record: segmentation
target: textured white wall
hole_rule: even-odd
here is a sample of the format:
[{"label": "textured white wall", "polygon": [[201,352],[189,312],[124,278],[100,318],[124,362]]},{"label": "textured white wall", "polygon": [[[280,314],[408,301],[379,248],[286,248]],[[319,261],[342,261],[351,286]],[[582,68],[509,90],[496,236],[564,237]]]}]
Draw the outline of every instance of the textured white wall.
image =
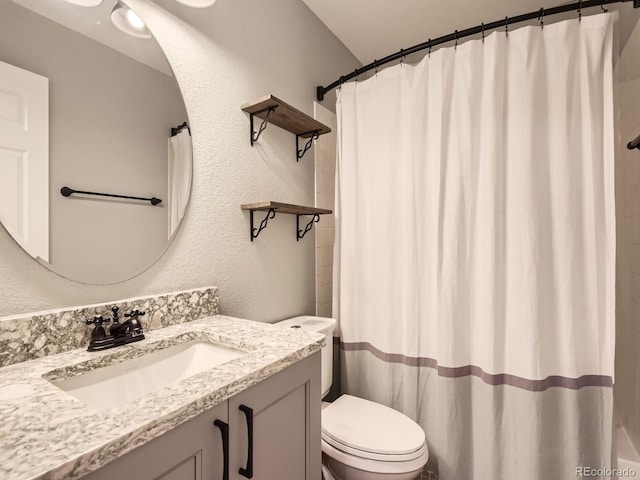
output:
[{"label": "textured white wall", "polygon": [[0,231],[0,316],[57,307],[100,302],[123,298],[210,285],[219,286],[221,313],[266,321],[315,311],[314,236],[295,242],[295,216],[277,215],[256,241],[249,242],[249,214],[240,210],[240,204],[265,200],[313,204],[313,156],[309,153],[297,164],[295,160],[295,137],[271,125],[253,149],[249,144],[249,119],[239,106],[265,94],[272,93],[312,115],[316,84],[327,84],[346,71],[352,71],[359,63],[300,0],[219,0],[214,7],[202,10],[185,7],[172,0],[126,0],[148,24],[166,53],[181,87],[190,116],[194,147],[194,181],[190,206],[181,230],[163,257],[145,273],[129,281],[109,286],[84,285],[60,278],[37,264],[17,247],[4,230]]}]

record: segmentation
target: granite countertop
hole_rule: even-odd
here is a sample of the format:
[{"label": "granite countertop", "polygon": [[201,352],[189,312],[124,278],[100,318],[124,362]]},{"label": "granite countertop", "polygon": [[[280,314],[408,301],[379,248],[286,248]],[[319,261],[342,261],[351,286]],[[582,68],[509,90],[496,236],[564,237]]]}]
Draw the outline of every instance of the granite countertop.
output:
[{"label": "granite countertop", "polygon": [[[226,400],[234,395],[306,357],[320,350],[324,342],[324,336],[246,320],[218,315],[145,333],[146,340],[100,352],[90,352],[80,349],[0,368],[0,478],[8,480],[44,479],[51,480],[70,480],[79,478]],[[86,371],[143,355],[169,346],[195,340],[202,340],[242,350],[248,353],[132,402],[97,412],[47,381],[70,377]]]}]

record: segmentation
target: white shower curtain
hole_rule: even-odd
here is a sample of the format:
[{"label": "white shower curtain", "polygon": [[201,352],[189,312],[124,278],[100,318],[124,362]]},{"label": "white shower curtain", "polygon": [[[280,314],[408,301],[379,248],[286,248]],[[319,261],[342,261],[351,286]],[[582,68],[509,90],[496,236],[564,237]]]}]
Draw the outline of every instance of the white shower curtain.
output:
[{"label": "white shower curtain", "polygon": [[185,213],[189,198],[192,179],[192,144],[190,132],[188,128],[184,128],[177,134],[169,138],[168,143],[168,202],[169,209],[168,234],[168,238],[172,237],[180,223]]},{"label": "white shower curtain", "polygon": [[365,81],[343,85],[338,95],[338,147],[334,313],[340,321],[343,391],[395,407],[417,420],[426,431],[433,466],[439,470],[440,480],[564,480],[576,477],[577,468],[611,468],[614,349],[614,309],[615,241],[612,64],[613,15],[604,14],[545,26],[524,28],[434,52],[417,65],[396,65]]}]

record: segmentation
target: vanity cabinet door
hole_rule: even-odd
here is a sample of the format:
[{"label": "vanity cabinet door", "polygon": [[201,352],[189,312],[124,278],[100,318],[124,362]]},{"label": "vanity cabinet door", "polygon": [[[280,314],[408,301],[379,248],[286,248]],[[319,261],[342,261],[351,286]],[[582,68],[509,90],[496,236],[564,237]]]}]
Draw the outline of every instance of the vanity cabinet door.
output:
[{"label": "vanity cabinet door", "polygon": [[83,480],[108,480],[125,479],[148,480],[223,480],[224,458],[223,454],[222,429],[227,423],[228,404],[225,402],[181,425],[86,476]]},{"label": "vanity cabinet door", "polygon": [[320,480],[321,467],[320,424],[320,353],[317,353],[229,399],[229,416],[231,447],[231,472],[230,479],[239,480],[250,478],[257,480]]}]

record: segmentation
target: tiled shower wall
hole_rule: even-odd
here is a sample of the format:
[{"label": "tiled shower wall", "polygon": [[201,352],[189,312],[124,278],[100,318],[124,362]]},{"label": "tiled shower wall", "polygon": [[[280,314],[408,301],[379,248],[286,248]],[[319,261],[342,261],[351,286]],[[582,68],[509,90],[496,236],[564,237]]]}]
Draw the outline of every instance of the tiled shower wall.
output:
[{"label": "tiled shower wall", "polygon": [[[320,136],[315,145],[315,203],[317,207],[335,210],[335,181],[336,159],[337,121],[336,114],[319,104],[314,103],[314,115],[317,120],[325,124],[331,128],[331,133]],[[316,316],[334,317],[332,309],[333,265],[333,260],[335,232],[335,223],[334,214],[322,216],[321,220],[315,227],[316,243]],[[333,401],[342,393],[340,389],[340,353],[338,340],[339,334],[339,327],[334,332],[333,365],[333,381],[331,390],[324,400]]]},{"label": "tiled shower wall", "polygon": [[616,298],[616,354],[615,377],[615,405],[617,418],[625,427],[636,449],[640,450],[640,233],[640,150],[627,150],[626,144],[640,134],[640,23],[638,23],[621,53],[614,70],[614,84],[616,152],[616,211],[617,233]]},{"label": "tiled shower wall", "polygon": [[[335,114],[316,102],[314,108],[315,118],[331,128],[331,133],[320,136],[315,145],[315,205],[320,208],[324,208],[334,210],[337,124]],[[321,220],[315,227],[316,243],[316,316],[332,317],[332,301],[333,249],[335,234],[335,227],[334,215],[323,215]]]}]

